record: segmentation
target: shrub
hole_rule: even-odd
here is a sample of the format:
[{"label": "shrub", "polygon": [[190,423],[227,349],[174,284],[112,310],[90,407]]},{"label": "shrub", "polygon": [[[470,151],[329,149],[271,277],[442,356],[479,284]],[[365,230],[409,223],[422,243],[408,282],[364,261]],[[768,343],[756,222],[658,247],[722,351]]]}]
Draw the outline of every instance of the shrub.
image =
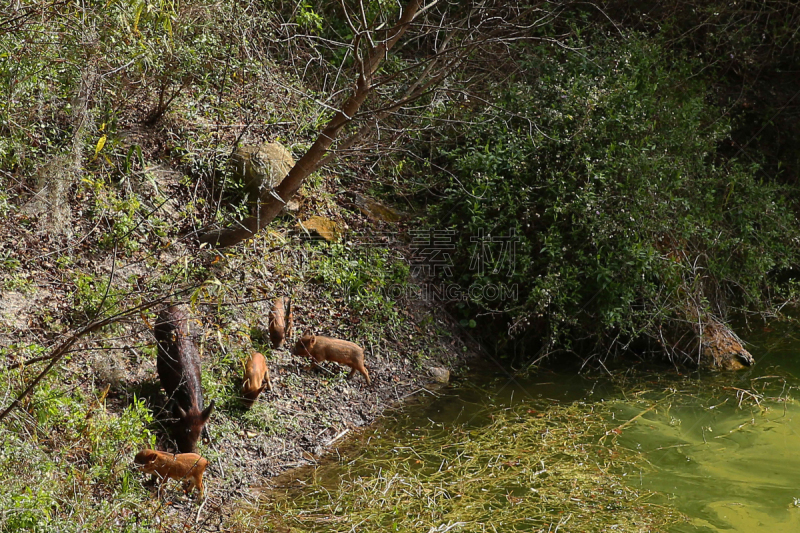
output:
[{"label": "shrub", "polygon": [[[792,294],[791,284],[773,285],[770,275],[798,264],[798,235],[793,215],[784,199],[785,189],[761,179],[758,164],[719,157],[717,146],[731,130],[723,112],[709,103],[707,89],[692,60],[670,54],[654,40],[634,34],[593,43],[575,40],[568,49],[528,45],[521,54],[525,74],[504,88],[497,106],[491,109],[456,142],[449,142],[439,151],[450,174],[445,178],[445,198],[430,210],[433,224],[460,229],[454,262],[461,283],[518,285],[518,301],[494,302],[471,298],[472,310],[504,311],[517,333],[539,338],[548,352],[575,348],[573,339],[582,339],[597,353],[629,346],[631,341],[644,338],[661,339],[662,328],[686,320],[688,306],[724,314],[728,303],[744,304],[763,309]],[[481,273],[466,268],[483,243],[470,240],[482,231],[488,236],[516,235],[514,269],[486,269]]]},{"label": "shrub", "polygon": [[338,297],[343,297],[360,318],[359,329],[366,334],[380,332],[386,327],[393,328],[399,327],[400,319],[397,307],[396,296],[404,294],[408,276],[408,265],[393,257],[390,250],[377,247],[351,247],[339,244],[332,244],[327,247],[326,252],[316,257],[310,265],[311,274],[326,286],[331,287]]},{"label": "shrub", "polygon": [[[10,422],[0,427],[0,475],[5,481],[0,487],[0,508],[5,509],[0,518],[0,531],[18,531],[155,531],[139,513],[149,507],[138,477],[130,467],[131,458],[140,448],[154,445],[153,439],[147,427],[152,421],[152,414],[143,401],[135,398],[131,404],[115,414],[106,410],[103,394],[99,398],[87,397],[76,389],[62,390],[59,380],[51,380],[36,389],[26,411],[11,416]],[[0,382],[4,388],[10,375],[4,375]]]}]

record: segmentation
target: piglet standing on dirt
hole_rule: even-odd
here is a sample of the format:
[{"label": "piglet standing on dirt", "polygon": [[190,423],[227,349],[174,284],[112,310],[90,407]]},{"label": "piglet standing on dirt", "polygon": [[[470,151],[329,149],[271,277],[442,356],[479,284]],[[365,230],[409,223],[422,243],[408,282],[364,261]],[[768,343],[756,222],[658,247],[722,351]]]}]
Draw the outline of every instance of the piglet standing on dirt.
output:
[{"label": "piglet standing on dirt", "polygon": [[365,378],[368,384],[372,384],[369,375],[364,365],[364,353],[362,348],[352,342],[315,335],[309,332],[305,332],[301,339],[299,339],[292,351],[293,355],[299,355],[312,358],[312,366],[323,361],[331,361],[348,366],[352,369],[348,379],[354,375],[356,371],[360,372]]},{"label": "piglet standing on dirt", "polygon": [[155,336],[158,346],[157,369],[159,377],[168,397],[168,404],[176,420],[173,427],[173,432],[179,451],[196,453],[197,449],[196,443],[214,407],[213,400],[205,410],[201,380],[201,368],[198,350],[190,335],[187,314],[183,308],[176,306],[170,306],[159,314],[154,330]]},{"label": "piglet standing on dirt", "polygon": [[186,453],[176,454],[148,449],[144,449],[135,456],[134,461],[140,471],[157,476],[160,480],[160,486],[169,478],[188,483],[188,493],[196,486],[202,496],[204,491],[203,480],[203,475],[209,461],[195,453]]},{"label": "piglet standing on dirt", "polygon": [[292,327],[293,319],[291,299],[284,297],[279,297],[273,302],[273,306],[268,315],[268,327],[270,339],[273,348],[279,348],[284,342],[284,340],[290,336]]},{"label": "piglet standing on dirt", "polygon": [[248,408],[250,408],[264,389],[268,388],[272,390],[269,372],[264,356],[258,352],[253,352],[248,359],[246,363],[243,383],[242,388],[242,402]]}]

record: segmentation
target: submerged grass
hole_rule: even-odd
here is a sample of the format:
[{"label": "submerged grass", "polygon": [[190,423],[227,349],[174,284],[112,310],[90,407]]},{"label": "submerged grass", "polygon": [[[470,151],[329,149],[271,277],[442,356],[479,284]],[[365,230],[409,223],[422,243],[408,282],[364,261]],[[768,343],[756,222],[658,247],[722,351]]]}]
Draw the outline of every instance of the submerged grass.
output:
[{"label": "submerged grass", "polygon": [[435,424],[415,430],[415,445],[398,447],[395,431],[389,426],[366,432],[357,447],[363,451],[358,456],[337,458],[312,469],[293,473],[282,488],[270,491],[258,504],[242,511],[235,521],[247,530],[302,531],[426,531],[430,532],[559,531],[655,531],[681,519],[679,513],[648,502],[649,493],[631,489],[622,482],[621,472],[641,460],[637,454],[621,447],[598,444],[602,436],[619,424],[612,421],[603,403],[589,404],[578,402],[567,405],[543,405],[534,409],[529,403],[498,410],[495,405],[472,417],[483,420],[480,424],[443,425]]}]

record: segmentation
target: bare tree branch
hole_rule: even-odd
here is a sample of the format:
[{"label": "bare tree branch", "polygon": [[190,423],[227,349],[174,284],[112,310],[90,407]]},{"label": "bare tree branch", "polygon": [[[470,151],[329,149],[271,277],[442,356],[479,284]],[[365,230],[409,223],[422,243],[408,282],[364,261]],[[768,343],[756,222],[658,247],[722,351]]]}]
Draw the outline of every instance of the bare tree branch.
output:
[{"label": "bare tree branch", "polygon": [[86,335],[108,325],[119,321],[136,313],[153,307],[169,299],[173,298],[178,294],[171,294],[144,303],[103,319],[95,319],[85,326],[72,334],[64,341],[51,351],[49,355],[39,359],[40,360],[50,359],[50,363],[37,376],[28,386],[0,415],[0,422],[6,418],[11,411],[19,405],[21,401],[31,393],[36,386],[64,356],[69,352],[71,347],[79,340]]}]

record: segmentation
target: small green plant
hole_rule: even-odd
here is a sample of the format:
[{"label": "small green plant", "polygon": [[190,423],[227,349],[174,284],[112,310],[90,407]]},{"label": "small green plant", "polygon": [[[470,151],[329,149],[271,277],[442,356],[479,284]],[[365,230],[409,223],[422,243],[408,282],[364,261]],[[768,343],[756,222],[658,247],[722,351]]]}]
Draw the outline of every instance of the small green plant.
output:
[{"label": "small green plant", "polygon": [[27,273],[20,273],[7,278],[3,280],[2,285],[5,290],[16,291],[26,294],[31,294],[35,291],[36,285]]},{"label": "small green plant", "polygon": [[138,225],[138,221],[136,215],[141,206],[137,198],[132,197],[125,199],[113,199],[108,206],[107,222],[109,226],[109,230],[100,238],[100,244],[107,249],[111,249],[115,247],[129,251],[134,251],[140,248],[140,244],[134,237],[133,232]]},{"label": "small green plant", "polygon": [[[0,217],[8,217],[15,208],[8,193],[0,192]],[[2,149],[0,147],[0,154]]]},{"label": "small green plant", "polygon": [[251,409],[247,410],[243,416],[243,420],[248,426],[254,430],[261,431],[269,435],[278,436],[285,435],[288,429],[280,418],[276,409],[267,402],[262,399],[254,403]]},{"label": "small green plant", "polygon": [[300,6],[297,18],[297,22],[303,29],[317,33],[323,32],[323,20],[322,16],[315,12],[311,4],[307,2],[303,2]]},{"label": "small green plant", "polygon": [[91,275],[84,272],[77,272],[74,276],[75,289],[72,296],[73,300],[73,318],[77,320],[92,320],[104,313],[108,314],[122,301],[126,294],[117,287],[108,285],[108,280],[100,280]]},{"label": "small green plant", "polygon": [[[76,389],[64,387],[61,380],[46,380],[34,393],[27,408],[34,419],[20,418],[0,427],[0,475],[5,481],[0,487],[0,508],[15,511],[0,514],[0,530],[12,532],[21,531],[69,531],[102,530],[151,531],[146,519],[143,523],[137,515],[140,510],[148,505],[138,477],[131,474],[129,461],[140,448],[154,446],[154,440],[147,427],[152,421],[152,413],[142,400],[134,397],[130,405],[115,414],[107,410],[104,403],[104,393],[100,391],[87,397]],[[35,436],[37,443],[30,440],[29,436]],[[29,483],[33,477],[37,483]]]},{"label": "small green plant", "polygon": [[366,334],[374,329],[380,331],[386,327],[398,326],[400,320],[398,312],[398,299],[404,296],[408,281],[409,269],[405,263],[392,255],[391,250],[374,247],[352,247],[342,244],[332,244],[325,249],[325,253],[317,255],[310,265],[310,274],[319,281],[334,291],[336,296],[344,298],[348,305],[356,311],[362,320],[361,329]]}]

